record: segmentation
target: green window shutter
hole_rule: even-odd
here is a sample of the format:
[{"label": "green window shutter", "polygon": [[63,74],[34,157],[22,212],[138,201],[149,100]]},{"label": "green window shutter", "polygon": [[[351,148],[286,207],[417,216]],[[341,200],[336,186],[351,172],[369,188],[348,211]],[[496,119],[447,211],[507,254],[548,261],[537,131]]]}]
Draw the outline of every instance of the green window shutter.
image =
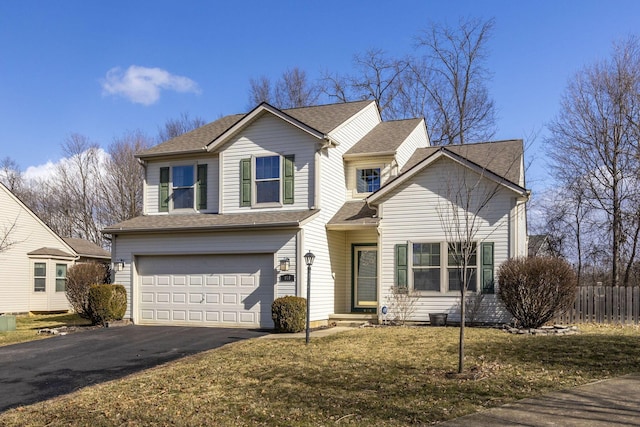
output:
[{"label": "green window shutter", "polygon": [[197,190],[197,209],[202,210],[207,209],[207,164],[201,164],[197,166],[197,179],[198,183]]},{"label": "green window shutter", "polygon": [[295,162],[295,156],[289,155],[284,157],[284,165],[283,188],[283,204],[294,204],[294,184]]},{"label": "green window shutter", "polygon": [[168,212],[169,202],[169,167],[160,167],[160,175],[159,198],[159,212]]},{"label": "green window shutter", "polygon": [[395,283],[396,287],[401,288],[407,289],[408,285],[408,244],[396,244],[395,247],[395,269],[396,273],[395,276],[396,278]]},{"label": "green window shutter", "polygon": [[494,270],[494,242],[483,242],[482,245],[482,262],[482,294],[491,294],[495,293]]},{"label": "green window shutter", "polygon": [[240,202],[240,206],[251,206],[251,159],[250,158],[246,159],[242,159],[240,164],[241,174]]}]

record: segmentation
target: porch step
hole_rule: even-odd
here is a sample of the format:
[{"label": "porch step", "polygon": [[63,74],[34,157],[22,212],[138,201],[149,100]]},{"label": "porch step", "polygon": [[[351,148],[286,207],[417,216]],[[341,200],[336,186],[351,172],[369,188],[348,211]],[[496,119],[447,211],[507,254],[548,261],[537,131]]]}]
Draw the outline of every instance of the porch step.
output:
[{"label": "porch step", "polygon": [[358,327],[365,323],[378,324],[378,317],[376,314],[360,313],[350,313],[348,314],[333,314],[329,316],[329,323],[338,326]]}]

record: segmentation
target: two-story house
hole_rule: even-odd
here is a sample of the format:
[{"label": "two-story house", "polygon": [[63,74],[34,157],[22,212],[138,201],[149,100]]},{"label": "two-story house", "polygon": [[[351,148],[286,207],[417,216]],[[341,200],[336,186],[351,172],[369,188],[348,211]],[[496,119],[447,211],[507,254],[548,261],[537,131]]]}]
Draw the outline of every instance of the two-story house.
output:
[{"label": "two-story house", "polygon": [[[496,267],[509,257],[526,255],[525,190],[522,141],[508,141],[446,148],[430,147],[424,119],[382,121],[375,101],[354,102],[281,110],[264,103],[245,114],[227,116],[147,150],[137,155],[145,170],[144,215],[104,229],[112,237],[112,259],[124,267],[115,272],[115,282],[126,286],[129,298],[127,315],[136,323],[222,326],[272,327],[271,304],[275,298],[287,295],[306,296],[307,268],[303,256],[310,250],[315,256],[311,276],[311,319],[314,324],[326,323],[332,317],[361,313],[378,318],[393,285],[416,289],[420,299],[413,320],[427,320],[429,311],[448,312],[454,317],[459,299],[447,255],[449,236],[442,220],[452,205],[446,189],[463,183],[475,194],[482,189],[493,188],[491,202],[477,213],[477,250],[486,254],[474,257],[473,292],[492,292],[496,289],[479,285],[492,278]],[[505,315],[491,293],[485,313],[491,319]],[[473,178],[481,185],[467,186]],[[453,177],[452,171],[464,172]]]}]

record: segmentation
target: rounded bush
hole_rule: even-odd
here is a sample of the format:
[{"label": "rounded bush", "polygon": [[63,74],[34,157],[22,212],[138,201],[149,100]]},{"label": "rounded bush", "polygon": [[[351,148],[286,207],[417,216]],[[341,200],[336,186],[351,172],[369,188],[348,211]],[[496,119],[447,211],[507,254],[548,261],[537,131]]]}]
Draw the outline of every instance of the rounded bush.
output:
[{"label": "rounded bush", "polygon": [[279,332],[292,333],[299,332],[305,329],[306,325],[306,299],[301,297],[291,296],[285,296],[275,300],[272,305],[272,317],[275,329]]},{"label": "rounded bush", "polygon": [[66,284],[66,296],[74,311],[83,318],[91,319],[88,301],[89,290],[92,285],[108,283],[109,275],[109,267],[101,263],[91,262],[89,263],[79,263],[70,267],[67,273]]},{"label": "rounded bush", "polygon": [[115,284],[111,285],[107,284],[93,285],[89,290],[88,302],[90,317],[94,324],[104,324],[109,321],[122,319],[126,311],[127,301],[126,291],[124,286]]},{"label": "rounded bush", "polygon": [[577,291],[577,280],[575,272],[569,264],[562,259],[553,257],[530,257],[511,259],[502,264],[498,272],[498,295],[515,319],[518,327],[527,328],[537,328],[543,325],[572,306],[575,300]]}]

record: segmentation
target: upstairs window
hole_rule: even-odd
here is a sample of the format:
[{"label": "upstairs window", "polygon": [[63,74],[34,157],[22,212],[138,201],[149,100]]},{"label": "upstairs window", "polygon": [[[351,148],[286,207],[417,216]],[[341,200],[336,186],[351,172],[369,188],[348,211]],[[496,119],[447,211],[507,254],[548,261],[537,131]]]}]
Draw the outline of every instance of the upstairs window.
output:
[{"label": "upstairs window", "polygon": [[267,157],[255,157],[255,177],[256,203],[280,203],[280,156],[269,156]]},{"label": "upstairs window", "polygon": [[56,264],[56,292],[65,292],[66,290],[66,285],[67,265],[65,264]]},{"label": "upstairs window", "polygon": [[39,263],[34,263],[34,292],[46,292],[46,263],[41,263],[37,262]]},{"label": "upstairs window", "polygon": [[158,208],[159,212],[169,212],[170,209],[174,210],[179,209],[193,209],[202,210],[207,209],[207,164],[200,164],[196,165],[182,165],[170,167],[160,167],[159,200]]},{"label": "upstairs window", "polygon": [[357,193],[370,193],[375,191],[380,188],[380,168],[370,168],[366,169],[357,169],[356,173],[357,175]]},{"label": "upstairs window", "polygon": [[193,165],[189,165],[185,166],[175,166],[172,168],[173,178],[173,209],[186,209],[194,207],[194,188],[195,184],[194,167]]}]

